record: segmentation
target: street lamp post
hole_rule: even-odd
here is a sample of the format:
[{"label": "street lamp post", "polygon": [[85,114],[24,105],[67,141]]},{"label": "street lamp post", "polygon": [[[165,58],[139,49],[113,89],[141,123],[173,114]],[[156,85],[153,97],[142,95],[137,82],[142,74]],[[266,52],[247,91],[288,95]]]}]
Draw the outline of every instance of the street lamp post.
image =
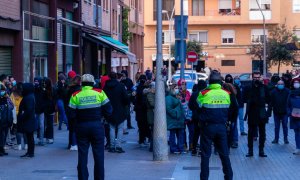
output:
[{"label": "street lamp post", "polygon": [[153,160],[156,161],[164,161],[168,160],[168,155],[167,132],[166,115],[165,94],[165,82],[163,77],[162,76],[162,68],[163,64],[162,59],[162,0],[156,0],[157,6],[157,37],[156,44],[157,42],[156,74],[155,85],[155,100],[154,117],[153,140]]},{"label": "street lamp post", "polygon": [[265,20],[265,16],[261,8],[259,2],[258,4],[258,0],[256,0],[256,2],[262,15],[263,19],[263,74],[265,78],[267,76],[267,72],[266,57],[266,35],[265,33],[266,29]]},{"label": "street lamp post", "polygon": [[172,74],[171,69],[172,65],[171,64],[171,45],[172,37],[171,33],[173,32],[173,18],[175,7],[173,7],[172,13],[170,18],[167,10],[162,10],[163,15],[164,14],[167,14],[167,16],[169,23],[169,52],[168,67],[168,81],[171,82],[171,78]]}]

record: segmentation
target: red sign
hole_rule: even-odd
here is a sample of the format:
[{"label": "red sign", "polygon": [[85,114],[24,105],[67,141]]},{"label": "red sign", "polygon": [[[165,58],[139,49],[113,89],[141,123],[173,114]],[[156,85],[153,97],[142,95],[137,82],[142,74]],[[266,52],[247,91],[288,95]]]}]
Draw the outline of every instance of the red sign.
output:
[{"label": "red sign", "polygon": [[196,53],[192,51],[191,51],[187,53],[187,59],[188,61],[193,63],[197,61],[198,57],[197,53]]}]

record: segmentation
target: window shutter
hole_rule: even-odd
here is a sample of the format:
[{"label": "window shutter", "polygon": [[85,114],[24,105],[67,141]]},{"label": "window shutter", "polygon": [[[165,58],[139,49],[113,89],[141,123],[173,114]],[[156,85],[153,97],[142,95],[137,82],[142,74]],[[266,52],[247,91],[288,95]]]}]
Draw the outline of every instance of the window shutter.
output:
[{"label": "window shutter", "polygon": [[219,9],[232,9],[232,0],[219,0]]},{"label": "window shutter", "polygon": [[0,72],[5,74],[8,75],[12,75],[12,50],[13,49],[9,48],[0,47]]},{"label": "window shutter", "polygon": [[234,38],[235,36],[235,31],[233,30],[223,30],[222,33],[222,38]]}]

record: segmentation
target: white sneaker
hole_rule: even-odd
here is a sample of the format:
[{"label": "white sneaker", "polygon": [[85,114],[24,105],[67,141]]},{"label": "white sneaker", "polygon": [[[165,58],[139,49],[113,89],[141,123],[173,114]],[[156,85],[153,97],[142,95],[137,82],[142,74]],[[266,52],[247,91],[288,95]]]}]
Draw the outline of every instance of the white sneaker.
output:
[{"label": "white sneaker", "polygon": [[16,150],[20,150],[18,151],[22,150],[22,145],[20,144],[18,145],[17,146]]},{"label": "white sneaker", "polygon": [[293,153],[295,155],[300,155],[300,149],[296,149]]},{"label": "white sneaker", "polygon": [[78,151],[78,146],[76,144],[75,146],[71,146],[70,151]]},{"label": "white sneaker", "polygon": [[24,147],[25,150],[29,149],[28,148],[28,144],[25,144]]},{"label": "white sneaker", "polygon": [[47,139],[47,143],[49,144],[53,144],[54,142],[54,140],[52,139]]},{"label": "white sneaker", "polygon": [[4,148],[4,150],[9,150],[11,148],[9,146],[5,145]]}]

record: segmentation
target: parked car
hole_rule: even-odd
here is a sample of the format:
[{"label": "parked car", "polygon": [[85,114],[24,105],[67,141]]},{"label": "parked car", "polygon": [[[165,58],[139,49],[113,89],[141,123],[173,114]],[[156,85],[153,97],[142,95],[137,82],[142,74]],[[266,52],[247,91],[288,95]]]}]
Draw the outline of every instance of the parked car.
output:
[{"label": "parked car", "polygon": [[195,83],[193,80],[186,80],[186,86],[188,91],[192,94],[192,90]]},{"label": "parked car", "polygon": [[[208,77],[205,73],[201,73],[197,72],[194,70],[195,71],[189,70],[185,70],[184,73],[189,75],[194,82],[197,83],[199,79],[200,80],[207,80],[208,78]],[[180,70],[177,70],[175,74],[180,74]]]}]

